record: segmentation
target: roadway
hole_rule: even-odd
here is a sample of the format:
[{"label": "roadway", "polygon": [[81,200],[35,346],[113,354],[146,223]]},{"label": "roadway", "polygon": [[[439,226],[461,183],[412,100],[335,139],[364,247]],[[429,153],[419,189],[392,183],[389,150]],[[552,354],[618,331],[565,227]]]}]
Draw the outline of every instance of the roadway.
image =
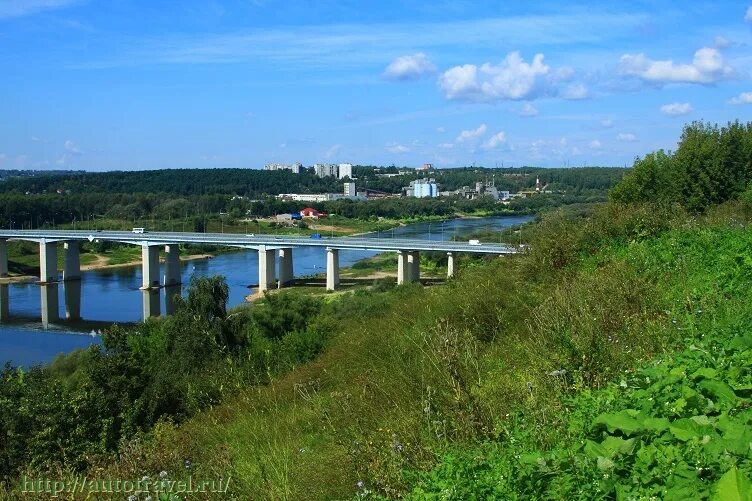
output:
[{"label": "roadway", "polygon": [[463,242],[357,236],[349,237],[326,237],[316,238],[286,235],[211,233],[177,232],[155,232],[135,233],[131,231],[121,231],[99,230],[95,231],[79,230],[0,230],[0,239],[38,241],[86,241],[101,240],[147,246],[178,244],[205,244],[253,248],[321,247],[327,248],[384,251],[431,251],[502,255],[516,253],[518,249],[503,244],[485,243],[478,245]]}]

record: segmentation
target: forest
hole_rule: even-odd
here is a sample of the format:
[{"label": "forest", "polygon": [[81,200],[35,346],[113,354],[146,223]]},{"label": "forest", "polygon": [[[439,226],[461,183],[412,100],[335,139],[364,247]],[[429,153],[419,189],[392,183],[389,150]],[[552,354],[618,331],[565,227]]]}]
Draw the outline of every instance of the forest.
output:
[{"label": "forest", "polygon": [[[311,206],[324,212],[360,219],[384,217],[393,219],[438,216],[451,217],[457,213],[496,212],[507,210],[488,199],[470,201],[456,198],[371,200],[366,203],[343,200],[319,203],[279,201],[272,196],[278,193],[303,193],[342,192],[342,182],[332,177],[319,178],[310,172],[295,174],[288,171],[263,171],[247,169],[187,169],[134,172],[76,173],[9,178],[0,183],[0,226],[11,228],[41,228],[64,224],[95,228],[97,219],[116,219],[147,224],[148,220],[169,221],[180,220],[201,228],[195,220],[219,219],[222,212],[235,219],[267,217]],[[508,208],[513,211],[529,212],[572,203],[605,202],[607,190],[618,182],[628,170],[612,168],[560,169],[497,169],[463,168],[438,170],[435,175],[443,189],[451,190],[464,186],[474,186],[475,182],[494,180],[497,187],[515,192],[535,187],[536,176],[553,194],[514,201]],[[358,189],[369,188],[396,194],[419,174],[389,178],[376,177],[374,169],[357,167]]]}]

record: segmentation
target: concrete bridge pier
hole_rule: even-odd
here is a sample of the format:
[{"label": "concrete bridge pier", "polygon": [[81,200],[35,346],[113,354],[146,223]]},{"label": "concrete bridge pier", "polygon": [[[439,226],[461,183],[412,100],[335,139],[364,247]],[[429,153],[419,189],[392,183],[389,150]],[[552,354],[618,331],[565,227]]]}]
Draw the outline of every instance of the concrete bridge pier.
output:
[{"label": "concrete bridge pier", "polygon": [[40,283],[44,284],[49,283],[53,283],[58,281],[57,261],[57,242],[47,242],[45,238],[40,241]]},{"label": "concrete bridge pier", "polygon": [[160,265],[159,264],[159,247],[154,245],[142,244],[142,285],[141,289],[144,290],[160,287],[159,278]]},{"label": "concrete bridge pier", "polygon": [[455,265],[456,267],[455,257],[454,253],[450,252],[447,252],[447,278],[451,278],[454,277],[455,273]]},{"label": "concrete bridge pier", "polygon": [[267,249],[265,245],[259,248],[259,293],[270,289],[273,285],[275,281],[275,271],[276,251],[273,249]]},{"label": "concrete bridge pier", "polygon": [[408,272],[408,251],[399,250],[398,255],[397,284],[400,285],[409,281]]},{"label": "concrete bridge pier", "polygon": [[293,248],[283,248],[279,250],[279,274],[278,287],[280,288],[287,285],[293,281]]},{"label": "concrete bridge pier", "polygon": [[410,282],[416,282],[420,280],[420,255],[418,251],[410,251],[408,254],[408,276]]},{"label": "concrete bridge pier", "polygon": [[80,261],[80,250],[78,241],[68,241],[63,244],[64,250],[63,277],[63,281],[77,280],[81,280]]},{"label": "concrete bridge pier", "polygon": [[179,285],[181,281],[180,261],[179,254],[179,247],[177,244],[165,245],[165,265],[163,286],[168,286]]},{"label": "concrete bridge pier", "polygon": [[4,239],[0,239],[0,277],[8,277],[8,264],[7,245],[7,241]]},{"label": "concrete bridge pier", "polygon": [[41,320],[44,329],[48,328],[50,324],[59,321],[59,299],[58,284],[54,283],[49,285],[43,283],[40,287],[41,301]]},{"label": "concrete bridge pier", "polygon": [[340,285],[339,266],[339,249],[331,248],[327,248],[327,265],[326,286],[326,290],[331,291],[335,290]]}]

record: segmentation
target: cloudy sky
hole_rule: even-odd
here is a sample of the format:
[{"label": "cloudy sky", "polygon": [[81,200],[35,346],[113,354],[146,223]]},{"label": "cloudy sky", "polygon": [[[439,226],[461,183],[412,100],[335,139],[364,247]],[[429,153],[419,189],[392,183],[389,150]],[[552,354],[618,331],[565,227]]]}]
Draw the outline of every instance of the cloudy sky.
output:
[{"label": "cloudy sky", "polygon": [[690,121],[752,120],[752,2],[701,1],[573,2],[503,2],[384,0],[373,2],[342,0],[226,0],[141,1],[115,0],[0,0],[0,168],[112,170],[184,167],[260,167],[267,162],[351,162],[356,164],[461,166],[466,165],[506,166],[625,165],[652,149],[673,148],[684,124]]}]

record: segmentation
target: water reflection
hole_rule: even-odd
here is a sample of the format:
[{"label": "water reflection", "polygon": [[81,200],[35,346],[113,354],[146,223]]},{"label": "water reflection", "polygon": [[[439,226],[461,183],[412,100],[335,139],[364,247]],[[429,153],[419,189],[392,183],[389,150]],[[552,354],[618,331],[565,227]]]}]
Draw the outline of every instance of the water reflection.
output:
[{"label": "water reflection", "polygon": [[156,317],[160,316],[160,289],[149,289],[147,290],[142,290],[143,312],[143,319],[146,320],[151,317]]},{"label": "water reflection", "polygon": [[58,286],[57,282],[52,284],[39,284],[41,300],[41,319],[43,328],[48,329],[52,323],[59,321],[59,295]]},{"label": "water reflection", "polygon": [[67,320],[75,321],[81,319],[81,303],[82,285],[81,280],[72,280],[64,283],[65,316]]},{"label": "water reflection", "polygon": [[174,314],[176,309],[177,303],[177,298],[182,295],[182,286],[178,284],[178,285],[164,287],[165,295],[165,314],[170,315]]},{"label": "water reflection", "polygon": [[9,284],[0,284],[0,322],[7,322],[10,316],[9,297]]}]

